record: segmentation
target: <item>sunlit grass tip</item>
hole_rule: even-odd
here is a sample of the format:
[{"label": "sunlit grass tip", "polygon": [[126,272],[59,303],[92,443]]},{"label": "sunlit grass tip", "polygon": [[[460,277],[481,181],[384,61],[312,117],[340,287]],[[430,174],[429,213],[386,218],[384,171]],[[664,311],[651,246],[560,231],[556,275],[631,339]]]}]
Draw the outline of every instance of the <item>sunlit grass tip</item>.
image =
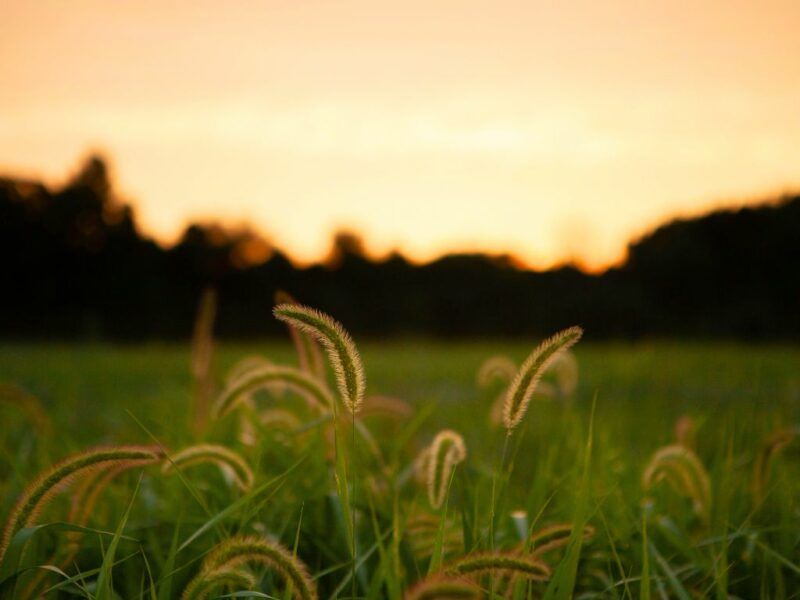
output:
[{"label": "sunlit grass tip", "polygon": [[8,518],[0,542],[0,560],[4,554],[13,537],[20,530],[33,524],[39,513],[55,494],[62,490],[77,477],[99,468],[108,468],[117,465],[138,463],[143,465],[160,460],[162,453],[157,448],[140,446],[117,446],[91,449],[71,456],[56,464],[40,474],[33,482],[26,487]]},{"label": "sunlit grass tip", "polygon": [[572,346],[581,338],[583,331],[580,327],[575,326],[564,330],[543,341],[529,356],[521,366],[507,392],[503,407],[503,422],[509,434],[520,423],[526,412],[532,396],[543,374],[561,354]]},{"label": "sunlit grass tip", "polygon": [[339,322],[328,315],[312,308],[294,304],[280,304],[274,308],[274,314],[277,319],[292,325],[316,338],[324,347],[334,371],[339,392],[343,402],[349,411],[354,415],[360,410],[364,397],[366,382],[362,360],[351,337]]},{"label": "sunlit grass tip", "polygon": [[244,458],[232,450],[224,446],[211,444],[200,444],[185,448],[172,456],[164,462],[161,470],[165,473],[170,473],[176,468],[184,468],[198,464],[210,462],[215,464],[232,478],[237,487],[244,491],[251,489],[254,479],[254,474]]}]

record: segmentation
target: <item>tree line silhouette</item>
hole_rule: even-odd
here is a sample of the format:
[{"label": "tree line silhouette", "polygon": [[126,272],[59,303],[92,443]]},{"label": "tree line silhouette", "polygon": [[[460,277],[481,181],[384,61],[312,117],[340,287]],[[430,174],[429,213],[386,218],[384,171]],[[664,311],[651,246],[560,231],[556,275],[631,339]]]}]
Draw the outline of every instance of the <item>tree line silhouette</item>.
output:
[{"label": "tree line silhouette", "polygon": [[378,336],[413,334],[441,336],[539,336],[578,322],[595,338],[638,338],[642,336],[797,340],[800,329],[800,196],[788,196],[745,209],[716,211],[702,217],[669,222],[630,244],[625,262],[600,274],[588,274],[571,265],[546,271],[523,270],[511,257],[455,253],[418,267],[397,253],[381,260],[368,258],[356,233],[337,233],[325,263],[299,269],[254,231],[197,223],[189,224],[177,244],[165,249],[139,231],[132,208],[116,197],[103,159],[94,155],[61,189],[51,190],[39,182],[0,177],[0,246],[4,269],[0,309],[0,334],[5,338],[82,338],[127,340],[186,338],[191,331],[195,308],[203,287],[216,287],[220,300],[216,332],[223,337],[247,338],[276,334],[282,329],[270,316],[273,292],[283,288],[301,300],[336,315],[356,334]]}]

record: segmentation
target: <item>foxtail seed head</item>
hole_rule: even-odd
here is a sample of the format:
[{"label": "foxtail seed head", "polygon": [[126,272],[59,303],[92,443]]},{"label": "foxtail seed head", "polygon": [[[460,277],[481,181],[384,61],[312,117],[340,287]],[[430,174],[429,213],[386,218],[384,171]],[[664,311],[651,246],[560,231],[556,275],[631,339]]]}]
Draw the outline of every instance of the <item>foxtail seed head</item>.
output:
[{"label": "foxtail seed head", "polygon": [[[529,544],[531,548],[531,554],[537,558],[556,549],[568,545],[574,526],[572,523],[558,523],[541,528],[532,534],[529,539]],[[586,524],[583,529],[582,535],[585,542],[593,538],[596,532],[595,528],[591,524]]]},{"label": "foxtail seed head", "polygon": [[450,575],[477,576],[489,573],[502,573],[515,576],[520,576],[526,579],[537,581],[547,580],[551,575],[551,569],[547,564],[532,556],[524,556],[508,553],[488,553],[464,557],[447,568],[445,572]]},{"label": "foxtail seed head", "polygon": [[[325,369],[324,362],[321,350],[317,341],[314,337],[306,332],[300,330],[292,324],[287,323],[290,334],[297,353],[300,369],[320,379],[324,380],[325,374]],[[300,304],[296,299],[286,292],[282,290],[277,290],[274,296],[274,301],[275,305],[287,304],[300,306]]]},{"label": "foxtail seed head", "polygon": [[494,381],[499,381],[505,384],[509,383],[517,372],[517,367],[511,359],[503,355],[495,355],[485,360],[479,368],[476,379],[477,385],[482,388],[488,387]]},{"label": "foxtail seed head", "polygon": [[466,458],[467,452],[463,437],[457,432],[450,430],[442,430],[436,436],[427,450],[427,454],[420,464],[427,470],[427,487],[429,502],[434,509],[440,508],[444,501],[452,473],[455,467]]},{"label": "foxtail seed head", "polygon": [[688,448],[678,445],[671,445],[659,449],[653,456],[644,471],[642,481],[643,488],[647,491],[661,480],[666,480],[675,491],[691,499],[695,511],[704,521],[708,520],[711,501],[711,490],[710,479],[704,467],[694,452]]},{"label": "foxtail seed head", "polygon": [[255,587],[257,582],[255,577],[250,573],[244,570],[232,568],[222,568],[202,574],[189,582],[182,595],[182,600],[205,600],[213,590],[224,586],[238,588],[238,591],[250,590]]},{"label": "foxtail seed head", "polygon": [[231,412],[249,393],[258,388],[277,383],[282,383],[306,397],[312,405],[321,410],[332,410],[333,399],[329,391],[324,384],[310,375],[293,367],[272,365],[248,370],[229,384],[218,397],[212,412],[216,418],[220,418]]},{"label": "foxtail seed head", "polygon": [[317,593],[315,585],[309,574],[305,564],[280,544],[267,539],[251,536],[237,536],[223,541],[206,556],[197,578],[201,578],[210,573],[223,569],[231,569],[246,563],[262,564],[273,569],[287,581],[292,582],[293,596],[296,600],[317,600]]},{"label": "foxtail seed head", "polygon": [[507,392],[503,409],[503,421],[509,435],[522,419],[526,412],[532,396],[542,375],[553,362],[565,351],[572,346],[581,338],[583,331],[580,327],[571,327],[556,334],[542,342],[531,354],[521,366]]},{"label": "foxtail seed head", "polygon": [[56,493],[64,488],[77,477],[96,469],[124,464],[143,465],[157,461],[161,458],[161,451],[156,448],[140,446],[118,446],[92,449],[69,457],[40,474],[32,483],[28,485],[8,517],[0,543],[0,560],[2,558],[11,541],[18,531],[33,524],[39,512]]},{"label": "foxtail seed head", "polygon": [[172,456],[171,460],[165,461],[162,467],[162,472],[169,473],[176,468],[181,468],[207,462],[211,462],[219,466],[222,470],[231,475],[236,484],[241,490],[246,491],[252,487],[254,476],[252,471],[245,460],[237,453],[224,446],[208,444],[200,444],[185,448]]},{"label": "foxtail seed head", "polygon": [[788,445],[797,437],[797,431],[793,429],[781,429],[770,435],[763,443],[754,465],[752,484],[753,498],[757,509],[764,499],[764,490],[766,486],[774,460],[783,450]]},{"label": "foxtail seed head", "polygon": [[279,304],[273,311],[276,318],[311,335],[323,345],[334,371],[339,392],[343,402],[351,414],[356,414],[361,408],[365,391],[365,376],[361,358],[352,339],[340,323],[324,313],[305,306],[293,304]]}]

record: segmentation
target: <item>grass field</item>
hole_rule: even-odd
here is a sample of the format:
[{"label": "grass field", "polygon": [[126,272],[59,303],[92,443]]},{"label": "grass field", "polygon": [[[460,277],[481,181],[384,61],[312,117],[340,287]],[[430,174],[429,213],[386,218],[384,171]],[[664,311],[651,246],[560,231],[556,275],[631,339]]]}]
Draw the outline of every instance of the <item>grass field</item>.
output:
[{"label": "grass field", "polygon": [[[259,408],[289,408],[298,422],[255,425],[253,446],[241,443],[239,414],[211,421],[201,434],[192,427],[193,384],[188,346],[0,345],[0,381],[16,383],[39,399],[51,422],[37,424],[16,405],[1,406],[0,515],[8,514],[27,483],[55,461],[95,445],[160,443],[169,455],[198,442],[222,444],[239,453],[254,470],[254,484],[242,491],[214,463],[188,466],[175,476],[154,465],[130,469],[104,484],[80,535],[56,525],[36,532],[5,575],[40,564],[58,565],[58,570],[29,569],[5,580],[4,594],[22,598],[34,588],[65,597],[178,599],[215,544],[240,533],[278,540],[305,564],[321,597],[401,598],[405,597],[800,598],[800,459],[792,442],[800,416],[800,348],[676,343],[606,344],[581,343],[574,349],[579,367],[578,388],[566,398],[535,398],[512,438],[489,418],[490,406],[505,386],[477,387],[475,374],[486,357],[505,353],[519,365],[536,343],[450,343],[408,340],[359,344],[367,375],[367,395],[387,395],[409,403],[410,414],[364,414],[363,423],[372,437],[351,427],[342,412],[335,428],[291,394],[260,394]],[[413,474],[415,459],[441,429],[460,432],[468,453],[447,481],[444,507],[432,508],[425,485]],[[246,571],[209,590],[209,597],[301,597],[297,585],[285,586],[278,570],[251,559]],[[656,450],[676,443],[675,423],[685,415],[683,445],[696,453],[711,486],[701,494],[703,472],[668,463],[650,489],[643,490],[642,475]],[[218,347],[212,367],[218,389],[229,369],[247,355],[260,354],[277,363],[297,364],[292,345],[275,343]],[[82,485],[78,482],[47,505],[35,523],[65,522]],[[489,557],[489,568],[466,575],[463,557]],[[529,566],[500,565],[498,557],[523,557]],[[443,596],[445,580],[464,585]],[[439,573],[428,585],[412,589],[415,582]],[[77,539],[79,550],[69,554],[66,542]],[[545,527],[571,523],[560,533]]]}]

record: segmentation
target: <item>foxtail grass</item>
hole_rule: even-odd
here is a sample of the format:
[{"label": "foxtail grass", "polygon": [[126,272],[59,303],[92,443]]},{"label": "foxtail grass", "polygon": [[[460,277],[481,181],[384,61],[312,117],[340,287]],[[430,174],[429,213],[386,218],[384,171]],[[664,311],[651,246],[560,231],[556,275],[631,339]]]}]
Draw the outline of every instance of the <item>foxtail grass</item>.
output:
[{"label": "foxtail grass", "polygon": [[[288,328],[297,354],[300,369],[309,373],[317,378],[324,379],[325,375],[325,367],[322,352],[316,339],[307,332],[301,330],[293,324],[287,323]],[[274,302],[276,306],[286,304],[300,306],[302,305],[289,294],[282,290],[277,290],[274,297]]]},{"label": "foxtail grass", "polygon": [[486,574],[499,574],[510,575],[536,581],[546,581],[552,574],[550,567],[542,561],[532,556],[524,556],[512,553],[485,553],[465,557],[446,567],[445,573],[451,575],[457,575],[474,577]]},{"label": "foxtail grass", "polygon": [[296,600],[317,600],[316,587],[305,564],[279,543],[263,538],[251,536],[237,536],[223,541],[207,555],[199,573],[186,588],[183,596],[184,600],[192,600],[194,590],[203,588],[210,577],[219,571],[232,569],[244,564],[259,564],[271,568],[287,582],[291,584],[293,596]]},{"label": "foxtail grass", "polygon": [[474,583],[464,579],[437,574],[421,580],[407,591],[404,596],[404,600],[477,600],[483,596],[482,589]]},{"label": "foxtail grass", "polygon": [[533,394],[543,374],[561,355],[581,338],[583,331],[580,327],[571,327],[556,334],[542,342],[529,356],[520,367],[506,394],[503,410],[503,419],[504,425],[509,435],[524,417]]},{"label": "foxtail grass", "polygon": [[[536,531],[529,537],[527,545],[530,549],[530,554],[536,557],[540,557],[559,548],[565,547],[570,542],[574,527],[572,523],[558,523],[541,528]],[[593,538],[596,532],[595,528],[589,524],[585,524],[583,530],[583,541],[586,542]]]},{"label": "foxtail grass", "polygon": [[333,368],[340,396],[344,404],[351,414],[355,414],[360,410],[364,397],[366,381],[361,358],[351,337],[339,322],[322,312],[305,306],[293,304],[280,304],[273,309],[276,318],[312,336],[322,344]]},{"label": "foxtail grass", "polygon": [[223,588],[232,588],[238,591],[243,591],[252,590],[255,586],[257,582],[256,578],[249,572],[241,569],[231,568],[221,568],[204,573],[202,577],[197,577],[190,582],[185,589],[182,598],[185,600],[204,600],[210,596],[213,591]]},{"label": "foxtail grass", "polygon": [[696,443],[697,425],[695,419],[688,415],[682,415],[676,420],[674,428],[674,435],[676,443],[691,450],[695,450]]},{"label": "foxtail grass", "polygon": [[710,479],[706,470],[700,460],[692,450],[680,445],[672,445],[661,448],[653,455],[645,469],[642,478],[642,485],[645,491],[649,491],[654,485],[661,481],[665,481],[678,493],[692,500],[694,511],[704,522],[708,522],[710,508],[712,499]]},{"label": "foxtail grass", "polygon": [[145,465],[160,460],[162,454],[157,448],[138,446],[118,446],[91,449],[69,457],[43,472],[30,484],[25,489],[9,516],[0,539],[0,561],[12,539],[20,530],[33,524],[40,512],[55,495],[78,477],[94,470],[126,464],[131,465]]},{"label": "foxtail grass", "polygon": [[272,365],[249,370],[239,377],[233,380],[221,393],[216,400],[212,413],[215,418],[222,418],[231,412],[251,392],[262,387],[277,383],[282,383],[304,396],[310,405],[321,411],[332,411],[334,400],[325,384],[308,374],[293,367]]},{"label": "foxtail grass", "polygon": [[0,383],[0,404],[7,404],[13,406],[18,409],[40,434],[44,435],[48,435],[51,429],[51,423],[50,418],[46,411],[37,397],[17,385],[8,383]]},{"label": "foxtail grass", "polygon": [[795,429],[780,429],[769,436],[762,444],[755,461],[753,469],[752,482],[752,488],[753,500],[756,508],[760,507],[764,499],[766,486],[772,469],[772,465],[777,456],[799,435]]},{"label": "foxtail grass", "polygon": [[478,387],[485,388],[497,381],[506,385],[510,383],[517,371],[517,367],[511,359],[503,355],[497,355],[489,357],[480,366],[477,373],[476,380]]},{"label": "foxtail grass", "polygon": [[457,465],[464,461],[467,455],[467,450],[462,436],[457,432],[450,430],[442,430],[435,437],[429,447],[422,451],[415,466],[420,473],[424,474],[429,502],[434,509],[440,508],[444,502],[448,487],[453,471]]},{"label": "foxtail grass", "polygon": [[185,448],[172,456],[162,465],[162,472],[169,473],[176,469],[180,469],[198,464],[210,462],[215,464],[227,474],[231,476],[237,487],[243,491],[249,490],[252,486],[254,479],[253,472],[245,460],[237,453],[224,446],[209,444],[200,444]]}]

